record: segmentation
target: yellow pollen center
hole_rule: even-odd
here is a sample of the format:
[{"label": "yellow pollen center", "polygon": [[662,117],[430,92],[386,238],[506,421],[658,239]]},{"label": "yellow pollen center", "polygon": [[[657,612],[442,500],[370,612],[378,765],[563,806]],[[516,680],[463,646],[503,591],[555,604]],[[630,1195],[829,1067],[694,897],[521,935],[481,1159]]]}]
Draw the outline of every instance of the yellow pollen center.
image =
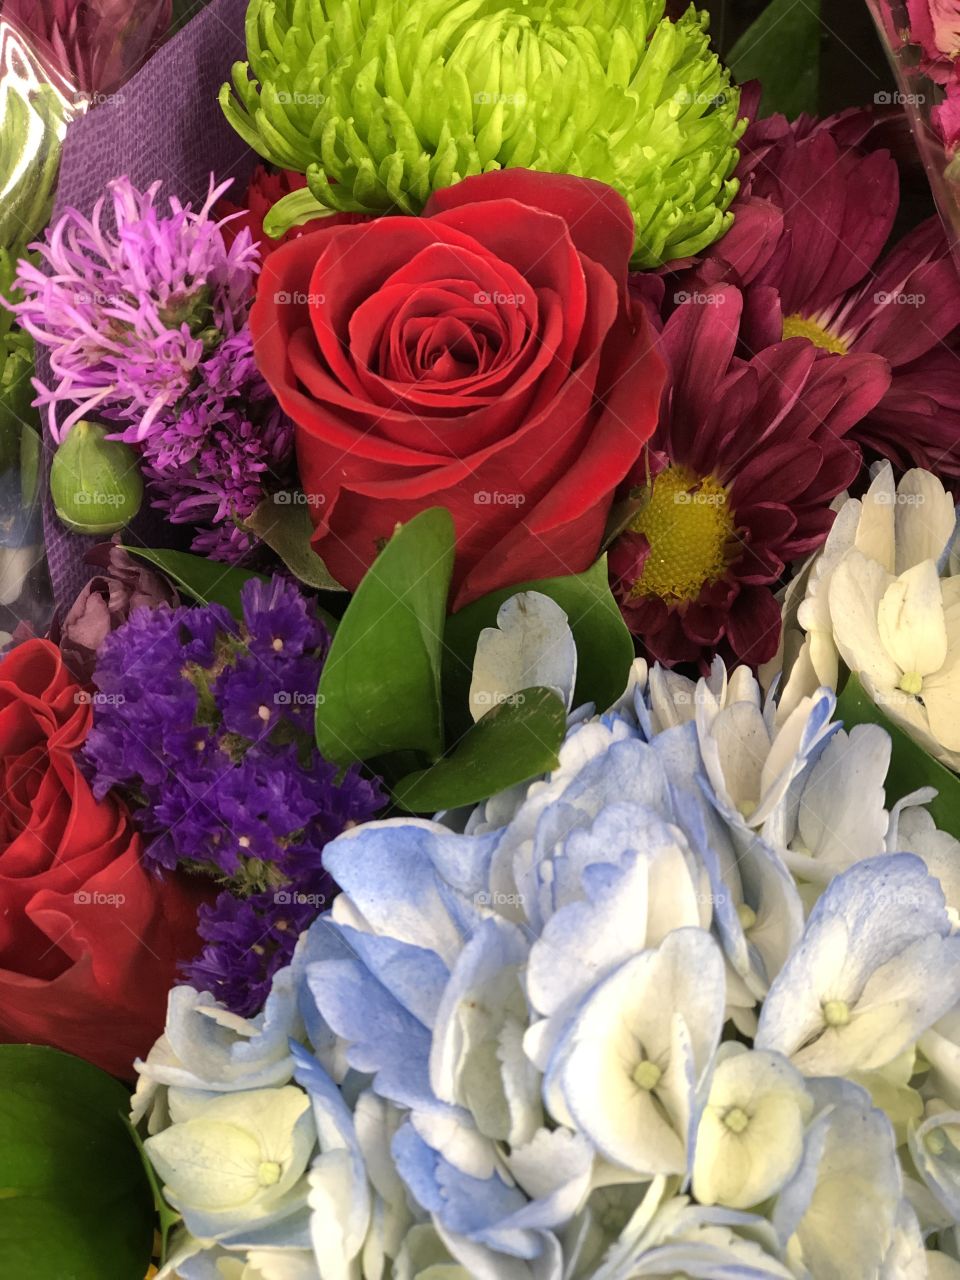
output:
[{"label": "yellow pollen center", "polygon": [[818,348],[834,354],[843,355],[848,354],[848,346],[846,342],[819,324],[797,313],[784,317],[782,336],[784,340],[795,337],[804,337]]},{"label": "yellow pollen center", "polygon": [[742,928],[747,931],[756,924],[757,918],[755,911],[746,903],[740,903],[737,908],[737,915]]},{"label": "yellow pollen center", "polygon": [[841,1027],[847,1025],[850,1020],[850,1012],[848,1004],[841,1000],[830,1000],[825,1002],[822,1008],[824,1019],[829,1027]]},{"label": "yellow pollen center", "polygon": [[735,527],[725,487],[713,477],[699,478],[686,467],[669,466],[654,479],[649,500],[630,525],[630,530],[645,535],[650,549],[641,574],[632,590],[632,596],[653,595],[670,602],[695,601],[703,586],[721,577],[730,561],[730,543]]},{"label": "yellow pollen center", "polygon": [[907,694],[915,696],[921,693],[923,685],[923,677],[917,672],[905,672],[901,678],[899,684],[899,688]]},{"label": "yellow pollen center", "polygon": [[738,1134],[742,1133],[747,1127],[749,1123],[749,1117],[745,1111],[739,1107],[734,1106],[727,1111],[723,1117],[723,1122],[733,1133]]},{"label": "yellow pollen center", "polygon": [[258,1181],[260,1185],[265,1187],[275,1185],[279,1180],[281,1173],[281,1168],[280,1164],[274,1161],[265,1161],[260,1163],[258,1170]]},{"label": "yellow pollen center", "polygon": [[633,1073],[633,1080],[641,1089],[652,1091],[660,1081],[662,1073],[659,1067],[653,1061],[645,1060],[639,1063]]},{"label": "yellow pollen center", "polygon": [[924,1141],[926,1148],[935,1156],[939,1156],[943,1154],[946,1148],[947,1143],[942,1129],[938,1128],[933,1128],[926,1135]]},{"label": "yellow pollen center", "polygon": [[270,710],[265,704],[261,704],[258,709],[258,715],[261,720],[265,722],[269,721],[270,717]]},{"label": "yellow pollen center", "polygon": [[277,637],[272,640],[272,648],[277,652],[283,651],[284,643],[283,638]]}]

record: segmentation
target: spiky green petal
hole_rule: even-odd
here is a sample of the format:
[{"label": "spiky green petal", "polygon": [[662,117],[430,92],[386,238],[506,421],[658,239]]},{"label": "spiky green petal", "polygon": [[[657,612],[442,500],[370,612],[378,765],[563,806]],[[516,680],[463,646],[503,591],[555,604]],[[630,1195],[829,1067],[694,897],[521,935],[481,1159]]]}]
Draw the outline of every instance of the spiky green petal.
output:
[{"label": "spiky green petal", "polygon": [[[484,171],[520,166],[597,178],[622,192],[634,212],[637,230],[635,265],[649,267],[699,251],[727,230],[736,183],[739,92],[709,47],[705,17],[691,8],[676,24],[663,19],[664,0],[251,0],[246,23],[248,62],[237,64],[220,100],[233,127],[267,160],[306,174],[310,193],[319,207],[339,211],[419,213],[431,191]],[[270,231],[279,235],[305,208],[302,198],[273,212]]]}]

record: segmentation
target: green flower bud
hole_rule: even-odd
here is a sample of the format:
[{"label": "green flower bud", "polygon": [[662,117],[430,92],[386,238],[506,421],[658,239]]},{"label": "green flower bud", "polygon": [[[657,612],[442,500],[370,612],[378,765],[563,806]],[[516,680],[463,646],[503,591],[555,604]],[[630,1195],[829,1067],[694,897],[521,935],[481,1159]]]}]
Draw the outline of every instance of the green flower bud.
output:
[{"label": "green flower bud", "polygon": [[108,429],[100,424],[80,420],[56,451],[50,471],[50,491],[58,517],[67,528],[81,534],[108,535],[121,529],[137,514],[143,498],[143,485],[136,452],[124,442],[106,439]]},{"label": "green flower bud", "polygon": [[234,129],[267,160],[306,174],[310,193],[295,192],[270,211],[270,235],[328,210],[419,213],[432,191],[479,173],[511,166],[570,173],[607,182],[628,200],[636,220],[635,266],[650,267],[700,251],[727,231],[736,182],[739,92],[709,46],[705,17],[692,8],[676,23],[663,19],[664,0],[382,0],[251,0],[245,25],[249,62],[234,65],[233,86],[223,85],[220,101]]}]

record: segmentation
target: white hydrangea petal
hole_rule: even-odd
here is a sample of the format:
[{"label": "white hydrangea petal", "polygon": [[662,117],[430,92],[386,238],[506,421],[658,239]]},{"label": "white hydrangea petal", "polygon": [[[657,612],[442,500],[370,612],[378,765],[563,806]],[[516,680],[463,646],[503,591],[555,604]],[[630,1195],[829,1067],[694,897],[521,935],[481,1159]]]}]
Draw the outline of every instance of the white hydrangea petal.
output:
[{"label": "white hydrangea petal", "polygon": [[[862,500],[854,506],[853,499],[846,505],[856,512],[857,519],[854,535],[854,544],[857,550],[880,564],[889,572],[895,572],[896,527],[895,522],[896,488],[891,465],[885,459],[878,467]],[[837,520],[843,516],[843,508]]]},{"label": "white hydrangea petal", "polygon": [[538,591],[524,591],[510,597],[498,610],[496,628],[483,628],[478,639],[469,697],[470,713],[476,722],[492,708],[522,690],[538,685],[555,689],[569,711],[572,704],[577,667],[577,649],[566,613],[553,599]]},{"label": "white hydrangea petal", "polygon": [[938,562],[954,532],[956,521],[954,502],[937,476],[926,470],[915,468],[904,473],[898,484],[895,512],[896,565],[894,571],[899,574],[926,560]]},{"label": "white hydrangea petal", "polygon": [[877,620],[880,601],[892,578],[880,564],[854,551],[849,553],[834,571],[829,588],[829,603],[837,648],[850,670],[868,677],[879,690],[895,688],[900,680],[901,670],[885,648],[881,639]]},{"label": "white hydrangea petal", "polygon": [[904,673],[923,677],[938,672],[943,665],[947,654],[947,635],[939,577],[933,561],[924,561],[902,574],[887,587],[878,605],[877,624],[881,641],[886,651]]}]

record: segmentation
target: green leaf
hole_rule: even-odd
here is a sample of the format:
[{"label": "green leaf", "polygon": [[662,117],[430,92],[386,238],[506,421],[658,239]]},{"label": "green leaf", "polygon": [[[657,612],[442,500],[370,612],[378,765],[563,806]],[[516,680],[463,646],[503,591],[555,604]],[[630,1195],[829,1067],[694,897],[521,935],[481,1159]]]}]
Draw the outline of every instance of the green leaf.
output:
[{"label": "green leaf", "polygon": [[153,1204],[148,1180],[124,1119],[129,1107],[129,1093],[119,1082],[90,1064],[57,1050],[35,1046],[5,1045],[0,1046],[0,1276],[36,1280],[143,1280],[151,1258],[154,1225]]},{"label": "green leaf", "polygon": [[463,732],[470,723],[468,697],[477,640],[483,628],[496,626],[497,611],[504,602],[516,593],[533,589],[550,597],[565,610],[577,646],[578,662],[574,707],[592,701],[601,712],[607,709],[623,693],[635,655],[633,642],[608,584],[606,556],[601,558],[588,570],[580,575],[529,582],[503,589],[475,601],[448,619],[445,636],[447,659],[444,669],[444,692],[448,718],[456,731]]},{"label": "green leaf", "polygon": [[156,1226],[160,1236],[160,1258],[161,1264],[166,1260],[169,1236],[172,1229],[182,1221],[182,1216],[167,1203],[163,1196],[159,1179],[146,1151],[143,1141],[129,1117],[124,1117],[125,1124],[140,1156],[141,1162],[150,1190],[157,1222]]},{"label": "green leaf", "polygon": [[126,551],[147,561],[163,571],[179,589],[198,602],[219,604],[227,608],[236,619],[242,616],[240,596],[243,585],[253,577],[266,581],[264,575],[219,563],[188,553],[170,550],[124,546]]},{"label": "green leaf", "polygon": [[741,84],[753,79],[761,80],[763,91],[760,115],[765,116],[781,112],[791,119],[803,112],[816,113],[818,109],[821,35],[820,0],[773,0],[735,44],[726,61],[736,80]]},{"label": "green leaf", "polygon": [[[289,570],[302,582],[314,589],[341,592],[345,590],[331,575],[321,559],[310,546],[313,527],[303,494],[289,492],[265,498],[243,524],[275,552]],[[281,496],[287,499],[283,502],[279,501]]]},{"label": "green leaf", "polygon": [[446,604],[454,558],[454,525],[448,510],[440,507],[425,510],[395,532],[361,582],[342,619],[325,664],[318,689],[316,735],[318,747],[327,759],[342,765],[403,749],[419,750],[436,760],[443,750],[440,680],[441,653]]},{"label": "green leaf", "polygon": [[517,694],[493,708],[468,730],[450,755],[430,767],[410,774],[394,787],[393,796],[396,803],[410,812],[431,814],[440,810],[475,804],[504,789],[542,775],[556,766],[566,727],[566,716],[562,701],[551,689],[533,687]]},{"label": "green leaf", "polygon": [[842,720],[847,731],[856,724],[878,724],[889,733],[892,743],[892,754],[886,789],[888,807],[907,794],[921,787],[931,786],[937,788],[938,796],[926,806],[939,827],[960,839],[960,778],[928,753],[891,719],[868,697],[856,675],[850,674],[837,703],[836,718]]}]

